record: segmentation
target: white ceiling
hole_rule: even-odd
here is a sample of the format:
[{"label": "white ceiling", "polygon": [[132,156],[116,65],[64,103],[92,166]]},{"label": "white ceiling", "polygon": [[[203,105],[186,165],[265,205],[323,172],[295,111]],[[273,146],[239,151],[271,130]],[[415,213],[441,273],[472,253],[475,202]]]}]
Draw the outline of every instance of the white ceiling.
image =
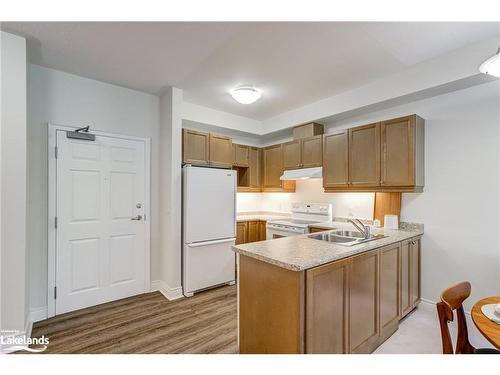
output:
[{"label": "white ceiling", "polygon": [[[175,23],[170,22],[152,23],[49,23],[3,22],[1,29],[25,36],[28,40],[30,59],[33,63],[159,95],[165,86],[173,86],[183,89],[185,101],[259,120],[263,120],[289,110],[360,86],[369,82],[406,69],[415,64],[500,33],[500,23],[350,23],[343,22],[315,23],[279,23],[275,22],[257,23],[197,23],[193,22]],[[229,90],[241,84],[255,85],[263,91],[263,99],[251,105],[238,104],[228,95]]]}]

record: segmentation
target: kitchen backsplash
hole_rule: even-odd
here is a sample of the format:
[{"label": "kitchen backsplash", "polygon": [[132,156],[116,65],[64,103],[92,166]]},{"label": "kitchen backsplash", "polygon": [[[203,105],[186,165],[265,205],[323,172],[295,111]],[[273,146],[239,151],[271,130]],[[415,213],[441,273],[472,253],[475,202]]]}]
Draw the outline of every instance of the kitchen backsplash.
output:
[{"label": "kitchen backsplash", "polygon": [[339,217],[354,217],[368,219],[373,219],[373,215],[374,193],[323,193],[322,179],[309,179],[311,180],[296,181],[296,193],[237,193],[237,212],[260,211],[285,212],[290,212],[292,202],[298,202],[325,203],[332,203],[333,209],[333,215]]}]

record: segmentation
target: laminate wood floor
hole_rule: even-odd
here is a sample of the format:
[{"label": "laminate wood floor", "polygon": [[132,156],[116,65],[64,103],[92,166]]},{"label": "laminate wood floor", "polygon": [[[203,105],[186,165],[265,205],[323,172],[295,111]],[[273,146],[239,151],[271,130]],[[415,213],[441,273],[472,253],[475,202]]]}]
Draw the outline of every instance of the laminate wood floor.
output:
[{"label": "laminate wood floor", "polygon": [[50,342],[45,353],[75,354],[82,353],[88,354],[93,353],[237,353],[237,327],[236,286],[226,286],[196,294],[194,297],[169,301],[159,292],[148,293],[60,315],[34,324],[31,337],[44,335],[49,338]]}]

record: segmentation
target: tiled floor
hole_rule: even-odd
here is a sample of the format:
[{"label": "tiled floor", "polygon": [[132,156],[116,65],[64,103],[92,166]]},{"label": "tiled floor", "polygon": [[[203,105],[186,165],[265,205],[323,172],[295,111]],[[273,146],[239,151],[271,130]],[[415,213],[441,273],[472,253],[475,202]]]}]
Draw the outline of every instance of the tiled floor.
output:
[{"label": "tiled floor", "polygon": [[[421,303],[417,310],[408,315],[401,323],[398,330],[384,343],[374,352],[377,354],[438,354],[442,352],[439,322],[437,318],[437,313],[434,306],[426,303]],[[469,335],[469,340],[473,346],[483,348],[493,346],[476,330],[474,324],[467,315],[467,324]],[[453,343],[456,343],[456,330],[455,326],[450,325]]]}]

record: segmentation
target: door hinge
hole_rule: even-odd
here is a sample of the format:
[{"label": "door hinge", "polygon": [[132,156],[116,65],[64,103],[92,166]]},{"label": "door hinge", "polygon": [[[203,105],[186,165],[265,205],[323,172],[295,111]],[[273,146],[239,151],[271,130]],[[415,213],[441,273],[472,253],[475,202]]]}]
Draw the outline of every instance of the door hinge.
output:
[{"label": "door hinge", "polygon": [[59,147],[55,146],[54,154],[56,159],[58,158],[58,148]]},{"label": "door hinge", "polygon": [[56,215],[54,222],[55,227],[57,230],[58,224],[58,219]]},{"label": "door hinge", "polygon": [[57,297],[57,286],[54,286],[54,299],[58,298]]}]

